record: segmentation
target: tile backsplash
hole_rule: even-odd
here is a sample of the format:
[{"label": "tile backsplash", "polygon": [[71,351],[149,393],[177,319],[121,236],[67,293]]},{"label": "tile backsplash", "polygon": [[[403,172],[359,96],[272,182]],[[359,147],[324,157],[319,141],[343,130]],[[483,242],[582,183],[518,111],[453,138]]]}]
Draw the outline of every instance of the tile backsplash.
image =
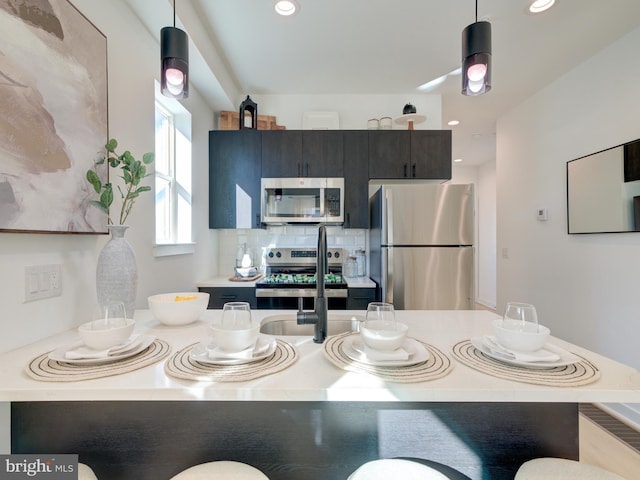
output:
[{"label": "tile backsplash", "polygon": [[[275,247],[317,247],[318,226],[285,226],[271,226],[263,230],[255,229],[234,229],[219,230],[218,272],[220,276],[233,275],[238,248],[245,245],[252,252],[255,267],[263,267],[263,253],[266,248]],[[363,248],[368,252],[368,229],[344,229],[338,226],[327,226],[327,241],[328,247],[341,247],[350,252]]]}]

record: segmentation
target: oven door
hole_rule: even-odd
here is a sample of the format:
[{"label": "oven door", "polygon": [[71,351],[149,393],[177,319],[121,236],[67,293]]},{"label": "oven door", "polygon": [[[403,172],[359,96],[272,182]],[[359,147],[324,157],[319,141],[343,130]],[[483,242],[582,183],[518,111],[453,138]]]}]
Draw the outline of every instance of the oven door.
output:
[{"label": "oven door", "polygon": [[341,224],[344,220],[344,178],[263,178],[261,182],[261,219],[264,224],[317,223]]}]

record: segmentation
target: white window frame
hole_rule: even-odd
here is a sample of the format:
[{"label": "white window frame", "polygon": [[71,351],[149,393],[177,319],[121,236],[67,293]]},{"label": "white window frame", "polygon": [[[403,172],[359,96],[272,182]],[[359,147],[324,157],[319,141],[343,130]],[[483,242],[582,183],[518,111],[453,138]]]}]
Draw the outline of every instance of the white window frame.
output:
[{"label": "white window frame", "polygon": [[[178,208],[179,190],[184,188],[179,185],[176,178],[176,142],[175,137],[177,129],[190,143],[191,139],[191,115],[177,100],[168,98],[161,95],[159,85],[156,81],[155,108],[168,117],[170,127],[169,150],[170,154],[169,165],[169,176],[155,170],[154,179],[159,176],[172,185],[170,189],[172,197],[170,204],[171,208],[170,217],[170,238],[166,241],[159,242],[154,227],[154,256],[165,256],[187,254],[195,252],[195,242],[178,241]],[[189,197],[191,219],[190,219],[191,230],[188,237],[193,240],[193,206]],[[187,161],[192,162],[192,158],[184,158],[180,157],[179,162]],[[155,211],[154,207],[154,226],[155,224]],[[191,197],[187,191],[186,196]]]}]

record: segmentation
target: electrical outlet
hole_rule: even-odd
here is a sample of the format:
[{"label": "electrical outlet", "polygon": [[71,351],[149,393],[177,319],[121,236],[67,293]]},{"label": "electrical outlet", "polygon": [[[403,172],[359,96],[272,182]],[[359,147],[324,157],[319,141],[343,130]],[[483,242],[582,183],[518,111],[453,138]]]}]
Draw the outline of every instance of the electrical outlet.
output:
[{"label": "electrical outlet", "polygon": [[28,302],[62,295],[61,294],[62,289],[61,268],[60,264],[54,264],[50,265],[28,266],[25,269],[25,302]]}]

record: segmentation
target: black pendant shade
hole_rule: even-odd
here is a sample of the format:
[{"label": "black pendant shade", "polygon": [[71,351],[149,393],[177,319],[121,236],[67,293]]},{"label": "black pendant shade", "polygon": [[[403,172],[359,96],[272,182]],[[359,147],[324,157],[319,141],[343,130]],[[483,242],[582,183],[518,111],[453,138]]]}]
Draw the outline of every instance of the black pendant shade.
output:
[{"label": "black pendant shade", "polygon": [[172,98],[187,98],[189,89],[188,46],[188,35],[182,30],[175,27],[163,27],[161,30],[161,90],[163,95]]},{"label": "black pendant shade", "polygon": [[491,88],[491,24],[486,21],[476,22],[466,27],[462,33],[462,94],[470,96],[479,95],[488,92]]}]

